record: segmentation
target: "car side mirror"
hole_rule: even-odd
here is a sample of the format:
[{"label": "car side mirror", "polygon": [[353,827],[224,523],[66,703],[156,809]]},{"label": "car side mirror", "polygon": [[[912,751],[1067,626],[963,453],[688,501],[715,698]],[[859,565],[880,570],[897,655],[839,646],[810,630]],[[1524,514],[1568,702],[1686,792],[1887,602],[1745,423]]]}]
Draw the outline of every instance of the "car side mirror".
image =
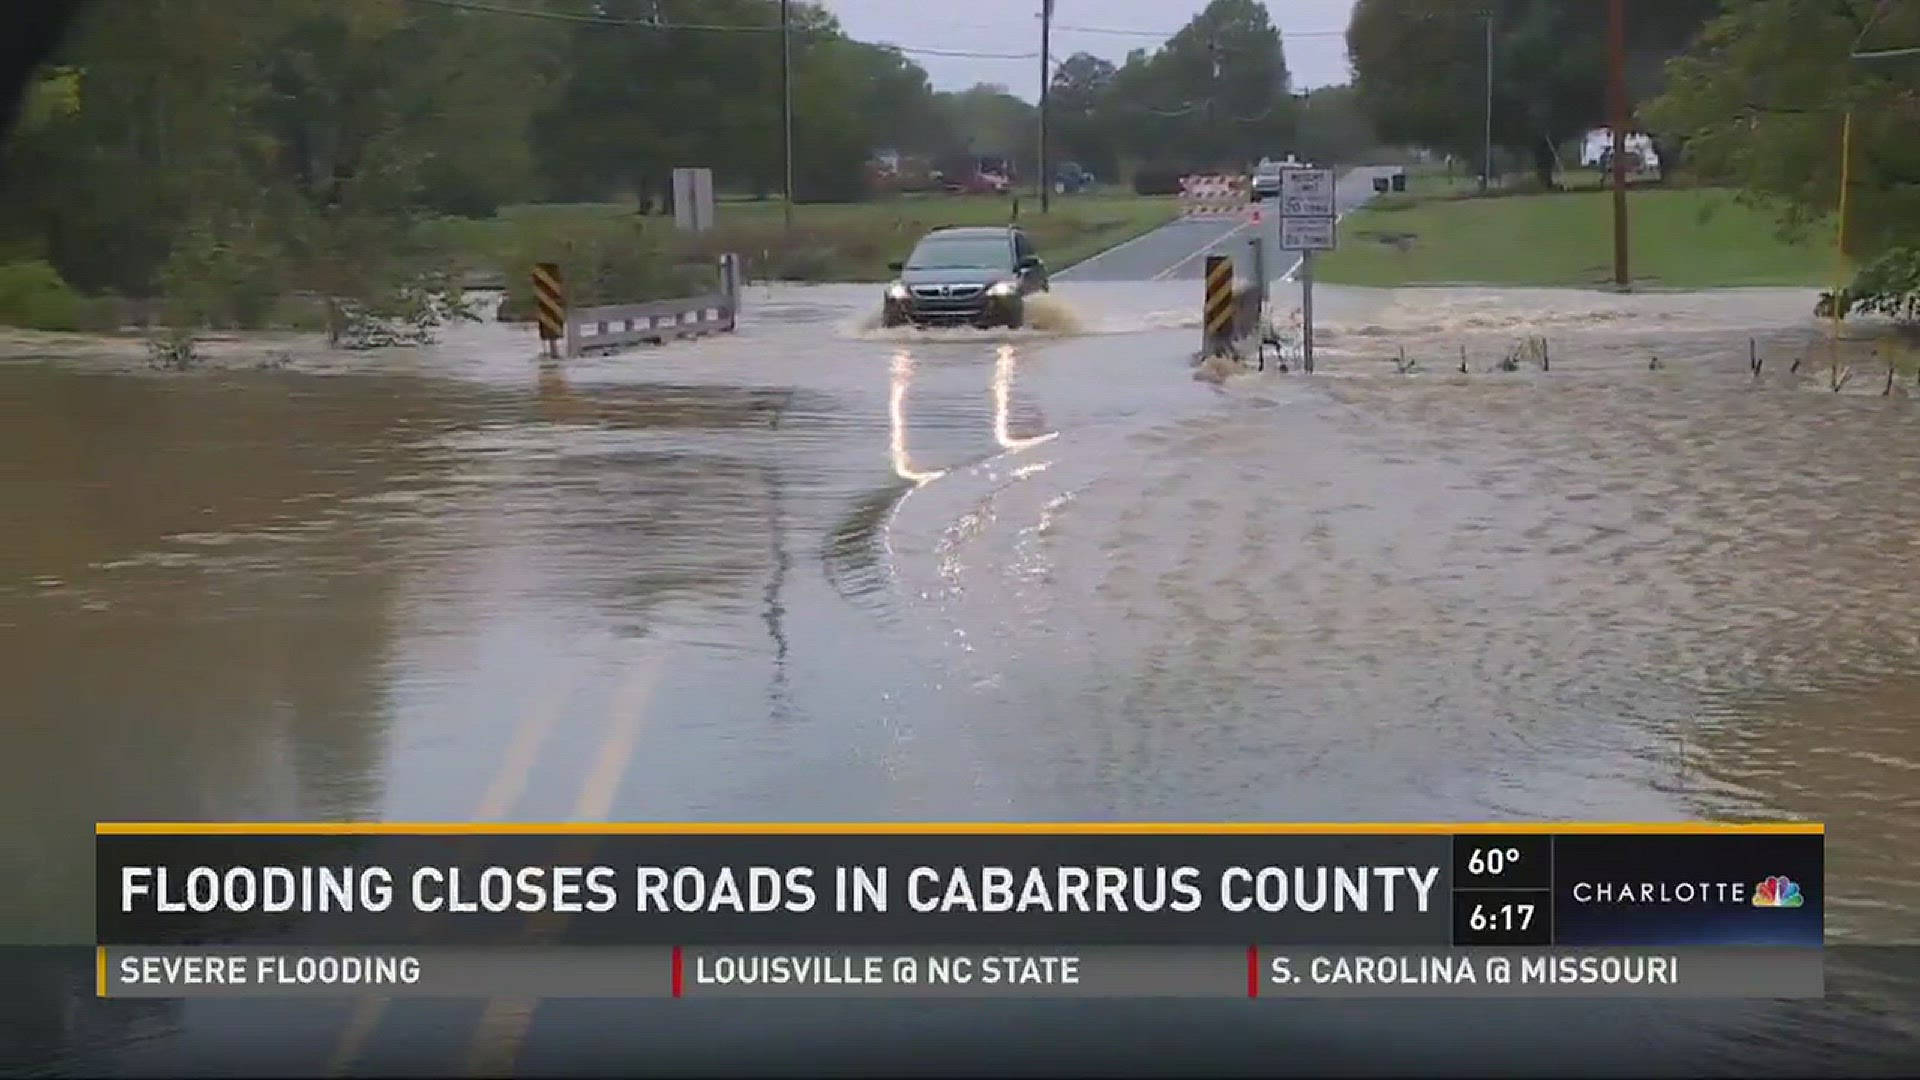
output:
[{"label": "car side mirror", "polygon": [[1044,269],[1044,264],[1040,258],[1036,256],[1029,256],[1020,261],[1018,268],[1021,272],[1027,272],[1040,270]]},{"label": "car side mirror", "polygon": [[904,261],[892,261],[887,264],[889,269],[894,272],[900,272],[904,270]]}]

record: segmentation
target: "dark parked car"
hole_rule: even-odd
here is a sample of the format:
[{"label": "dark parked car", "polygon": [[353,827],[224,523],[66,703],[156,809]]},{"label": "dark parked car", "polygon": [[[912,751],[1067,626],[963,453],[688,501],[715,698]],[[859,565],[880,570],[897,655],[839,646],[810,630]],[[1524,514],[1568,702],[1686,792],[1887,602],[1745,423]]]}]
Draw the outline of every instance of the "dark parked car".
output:
[{"label": "dark parked car", "polygon": [[1049,289],[1048,272],[1028,237],[1019,227],[952,227],[936,229],[922,238],[905,261],[890,265],[901,276],[886,288],[882,324],[891,328],[907,324],[1021,328],[1025,321],[1025,297]]},{"label": "dark parked car", "polygon": [[1095,176],[1076,163],[1070,162],[1062,165],[1057,171],[1054,191],[1059,194],[1076,194],[1090,189],[1096,182]]}]

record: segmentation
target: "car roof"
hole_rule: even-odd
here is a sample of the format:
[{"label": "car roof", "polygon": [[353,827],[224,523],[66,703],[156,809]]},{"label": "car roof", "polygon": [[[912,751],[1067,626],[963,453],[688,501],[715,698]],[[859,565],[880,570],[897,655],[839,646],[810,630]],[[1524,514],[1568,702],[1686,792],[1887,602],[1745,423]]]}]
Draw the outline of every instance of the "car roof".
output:
[{"label": "car roof", "polygon": [[989,236],[1005,238],[1019,231],[1017,227],[1011,226],[940,226],[929,231],[927,238],[938,236],[944,237],[951,236],[984,238]]}]

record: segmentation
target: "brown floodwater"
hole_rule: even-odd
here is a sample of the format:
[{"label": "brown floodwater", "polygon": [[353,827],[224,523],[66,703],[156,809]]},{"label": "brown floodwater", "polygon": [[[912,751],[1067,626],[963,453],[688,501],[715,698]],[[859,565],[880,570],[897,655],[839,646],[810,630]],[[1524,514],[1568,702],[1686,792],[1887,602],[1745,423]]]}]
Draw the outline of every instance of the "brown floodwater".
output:
[{"label": "brown floodwater", "polygon": [[[490,324],[457,328],[433,348],[341,357],[280,341],[286,364],[252,371],[244,341],[214,370],[148,372],[134,349],[21,338],[0,357],[0,639],[10,717],[0,734],[0,869],[13,885],[5,926],[12,941],[91,942],[90,824],[101,819],[1094,819],[1808,818],[1827,822],[1831,939],[1884,946],[1920,938],[1920,431],[1910,373],[1883,397],[1884,343],[1848,342],[1844,393],[1830,392],[1824,333],[1799,290],[1627,296],[1523,291],[1322,289],[1319,374],[1193,382],[1186,364],[1198,332],[1190,283],[1087,283],[1057,288],[1059,310],[1020,334],[874,331],[867,288],[753,288],[739,335],[556,366],[538,363],[530,334]],[[1552,369],[1496,370],[1502,354],[1530,335],[1546,336]],[[1719,1017],[1751,1043],[1786,1013],[1755,1009]],[[159,1010],[161,1031],[235,1022],[198,1008]],[[315,1018],[310,1035],[323,1058],[333,1030]]]}]

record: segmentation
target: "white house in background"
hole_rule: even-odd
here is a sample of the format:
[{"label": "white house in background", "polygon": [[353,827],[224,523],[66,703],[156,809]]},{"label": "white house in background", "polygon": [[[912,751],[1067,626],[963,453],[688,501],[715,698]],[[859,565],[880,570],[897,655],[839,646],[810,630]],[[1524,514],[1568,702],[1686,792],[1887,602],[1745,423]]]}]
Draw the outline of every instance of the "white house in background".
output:
[{"label": "white house in background", "polygon": [[[1597,167],[1612,147],[1612,133],[1610,128],[1603,127],[1591,130],[1584,136],[1580,164],[1584,167]],[[1643,133],[1628,133],[1625,142],[1627,152],[1638,157],[1641,163],[1640,173],[1658,172],[1660,167],[1659,156],[1650,137]]]}]

